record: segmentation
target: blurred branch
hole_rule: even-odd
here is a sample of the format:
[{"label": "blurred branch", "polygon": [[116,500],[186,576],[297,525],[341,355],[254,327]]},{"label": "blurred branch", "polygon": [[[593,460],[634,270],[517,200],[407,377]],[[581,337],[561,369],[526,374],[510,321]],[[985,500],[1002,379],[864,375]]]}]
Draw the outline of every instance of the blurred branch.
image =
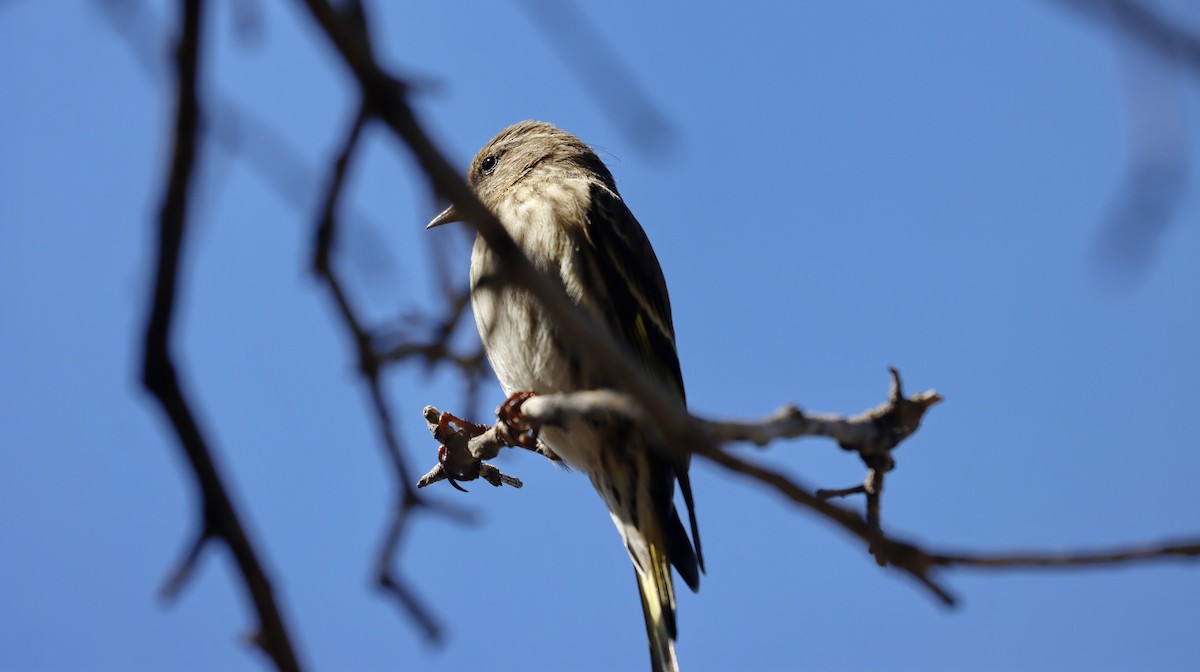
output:
[{"label": "blurred branch", "polygon": [[[374,344],[380,338],[362,326],[329,259],[336,239],[336,211],[350,158],[358,143],[361,130],[371,115],[365,109],[356,120],[331,173],[323,202],[314,251],[314,269],[328,283],[341,315],[356,344],[359,361],[397,483],[398,493],[376,563],[377,583],[400,603],[432,640],[441,641],[441,630],[429,611],[392,569],[410,512],[431,504],[417,497],[406,470],[400,444],[392,426],[391,413],[379,381],[380,371],[386,365],[420,356],[429,368],[445,360],[454,363],[467,381],[467,405],[474,405],[486,367],[482,351],[467,354],[452,352],[448,342],[468,303],[467,288],[443,282],[443,292],[459,294],[450,315],[440,321],[428,343],[403,335],[391,335],[387,340],[394,344],[385,355]],[[317,191],[315,172],[307,166],[302,154],[263,119],[214,93],[207,114],[197,106],[188,121],[193,145],[202,137],[210,137],[216,145],[243,159],[256,174],[287,202],[303,208]],[[162,81],[165,70],[157,63],[159,23],[141,0],[98,0],[99,5],[150,79]],[[205,542],[217,534],[203,527],[163,590],[165,595],[174,595],[187,580]],[[350,3],[340,17],[354,27],[349,31],[358,46],[370,54],[364,14],[357,3]],[[257,7],[247,7],[234,18],[239,23],[258,23]],[[439,509],[465,519],[465,514],[440,505]]]},{"label": "blurred branch", "polygon": [[428,504],[416,492],[404,458],[399,438],[394,429],[391,410],[381,386],[380,375],[387,359],[375,349],[373,334],[362,325],[331,262],[331,255],[337,240],[337,211],[350,161],[359,144],[361,132],[369,117],[367,107],[361,107],[334,162],[328,181],[316,230],[313,261],[314,271],[326,284],[336,304],[341,320],[354,342],[358,359],[358,370],[367,389],[389,461],[396,476],[397,494],[385,538],[378,552],[376,564],[376,579],[380,587],[395,598],[420,627],[429,639],[441,643],[443,636],[442,629],[428,608],[420,602],[411,588],[399,577],[394,567],[401,539],[413,512]]},{"label": "blurred branch", "polygon": [[1126,70],[1126,103],[1130,156],[1126,179],[1109,213],[1098,239],[1099,260],[1106,262],[1104,277],[1114,277],[1106,271],[1123,271],[1126,276],[1144,272],[1153,257],[1154,247],[1170,223],[1185,195],[1187,170],[1185,104],[1175,76],[1177,67],[1182,67],[1200,79],[1200,37],[1180,22],[1172,21],[1150,2],[1135,0],[1056,0],[1059,4],[1105,25],[1129,45],[1122,55]]},{"label": "blurred branch", "polygon": [[1125,55],[1126,73],[1126,123],[1129,151],[1124,184],[1115,198],[1096,242],[1099,260],[1105,263],[1103,277],[1117,280],[1144,273],[1154,259],[1156,248],[1178,211],[1186,195],[1188,170],[1186,104],[1173,68],[1168,64],[1148,63],[1145,54],[1131,53]]},{"label": "blurred branch", "polygon": [[[306,213],[319,187],[317,172],[304,154],[269,122],[215,90],[210,89],[205,92],[205,105],[197,119],[198,138],[240,160],[287,205]],[[158,38],[164,24],[144,0],[94,0],[110,23],[114,33],[128,49],[146,77],[155,84],[162,84],[165,70],[160,61],[161,46]],[[233,8],[236,31],[260,31],[258,11],[262,8],[249,1],[234,3]],[[353,213],[351,221],[368,223],[375,229],[380,228],[360,213]]]},{"label": "blurred branch", "polygon": [[145,339],[143,384],[159,401],[172,424],[201,490],[201,524],[196,537],[163,591],[171,597],[190,576],[204,544],[213,539],[223,540],[233,555],[258,614],[259,629],[252,639],[274,662],[279,670],[299,670],[299,665],[269,581],[228,494],[197,421],[181,389],[170,349],[170,336],[190,191],[197,153],[198,122],[200,114],[197,86],[203,8],[200,0],[185,0],[182,4],[182,27],[175,56],[178,76],[173,148],[170,171],[159,216],[158,256],[155,285]]},{"label": "blurred branch", "polygon": [[1130,39],[1155,52],[1169,61],[1177,60],[1191,70],[1195,76],[1200,77],[1200,37],[1162,15],[1148,3],[1137,0],[1054,0],[1060,4],[1094,19],[1108,24]]},{"label": "blurred branch", "polygon": [[668,118],[656,107],[622,59],[572,0],[519,0],[518,4],[543,35],[562,61],[575,71],[575,75],[601,110],[628,135],[636,148],[661,151],[670,149],[675,140],[675,130]]},{"label": "blurred branch", "polygon": [[479,378],[486,370],[485,354],[481,346],[473,351],[465,353],[456,351],[451,344],[453,332],[463,321],[470,303],[469,289],[464,286],[443,292],[444,301],[447,306],[446,315],[433,324],[431,337],[426,340],[418,340],[406,335],[396,335],[390,338],[394,343],[379,355],[383,360],[389,362],[402,362],[413,359],[420,359],[429,367],[439,363],[450,363],[463,375],[472,380]]}]

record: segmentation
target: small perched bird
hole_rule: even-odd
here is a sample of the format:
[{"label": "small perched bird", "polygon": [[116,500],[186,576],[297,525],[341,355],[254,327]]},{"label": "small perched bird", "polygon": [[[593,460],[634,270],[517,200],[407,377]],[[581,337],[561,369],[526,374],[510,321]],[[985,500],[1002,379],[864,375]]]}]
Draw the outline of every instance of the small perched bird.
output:
[{"label": "small perched bird", "polygon": [[[620,196],[610,172],[593,150],[573,135],[544,122],[524,121],[504,129],[480,150],[470,165],[467,181],[536,267],[560,285],[570,299],[590,315],[684,406],[685,398],[666,285],[658,261],[645,233]],[[673,459],[652,447],[629,420],[576,421],[562,427],[544,427],[539,435],[540,448],[587,475],[605,503],[632,559],[643,606],[653,671],[678,670],[674,647],[676,603],[670,565],[695,592],[703,564],[686,459]],[[486,352],[505,392],[558,393],[607,388],[620,390],[620,382],[610,379],[604,363],[564,342],[551,317],[529,292],[499,280],[499,260],[481,237],[477,237],[472,252],[470,275],[473,312]],[[688,510],[693,543],[689,539],[672,499],[677,480]],[[429,228],[460,220],[452,205],[430,222]]]}]

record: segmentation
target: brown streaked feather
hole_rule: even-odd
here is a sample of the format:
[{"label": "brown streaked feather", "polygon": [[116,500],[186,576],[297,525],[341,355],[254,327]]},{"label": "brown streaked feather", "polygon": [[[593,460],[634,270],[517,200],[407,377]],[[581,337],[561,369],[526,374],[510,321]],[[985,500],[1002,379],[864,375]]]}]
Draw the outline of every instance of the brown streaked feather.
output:
[{"label": "brown streaked feather", "polygon": [[[686,400],[681,370],[677,355],[668,292],[658,260],[643,229],[610,184],[592,184],[586,221],[585,238],[593,249],[589,255],[612,308],[605,316],[613,330],[654,376],[665,383],[685,406]],[[656,491],[654,495],[664,514],[664,526],[679,525],[679,530],[668,529],[671,560],[693,591],[698,587],[697,565],[704,572],[704,565],[688,471],[689,461],[685,459],[664,470],[655,480]],[[671,475],[677,477],[689,516],[692,540],[689,544],[677,515],[667,517],[667,511],[673,511]]]}]

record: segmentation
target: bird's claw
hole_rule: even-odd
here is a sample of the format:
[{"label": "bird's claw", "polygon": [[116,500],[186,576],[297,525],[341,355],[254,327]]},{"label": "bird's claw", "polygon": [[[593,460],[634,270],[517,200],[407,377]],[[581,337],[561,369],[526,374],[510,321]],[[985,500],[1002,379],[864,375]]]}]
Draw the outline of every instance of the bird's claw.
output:
[{"label": "bird's claw", "polygon": [[510,395],[506,400],[496,411],[498,419],[503,425],[505,432],[505,437],[511,445],[517,446],[534,451],[538,451],[538,428],[529,423],[527,419],[521,412],[521,406],[529,399],[538,394],[531,391],[519,391]]}]

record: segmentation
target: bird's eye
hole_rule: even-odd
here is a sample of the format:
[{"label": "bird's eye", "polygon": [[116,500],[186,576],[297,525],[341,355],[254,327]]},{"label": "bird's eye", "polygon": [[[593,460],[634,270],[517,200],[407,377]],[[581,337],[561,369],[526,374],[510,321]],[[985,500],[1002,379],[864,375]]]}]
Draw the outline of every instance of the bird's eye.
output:
[{"label": "bird's eye", "polygon": [[492,173],[495,169],[498,163],[498,158],[494,155],[488,155],[482,160],[480,167],[481,173],[487,175]]}]

